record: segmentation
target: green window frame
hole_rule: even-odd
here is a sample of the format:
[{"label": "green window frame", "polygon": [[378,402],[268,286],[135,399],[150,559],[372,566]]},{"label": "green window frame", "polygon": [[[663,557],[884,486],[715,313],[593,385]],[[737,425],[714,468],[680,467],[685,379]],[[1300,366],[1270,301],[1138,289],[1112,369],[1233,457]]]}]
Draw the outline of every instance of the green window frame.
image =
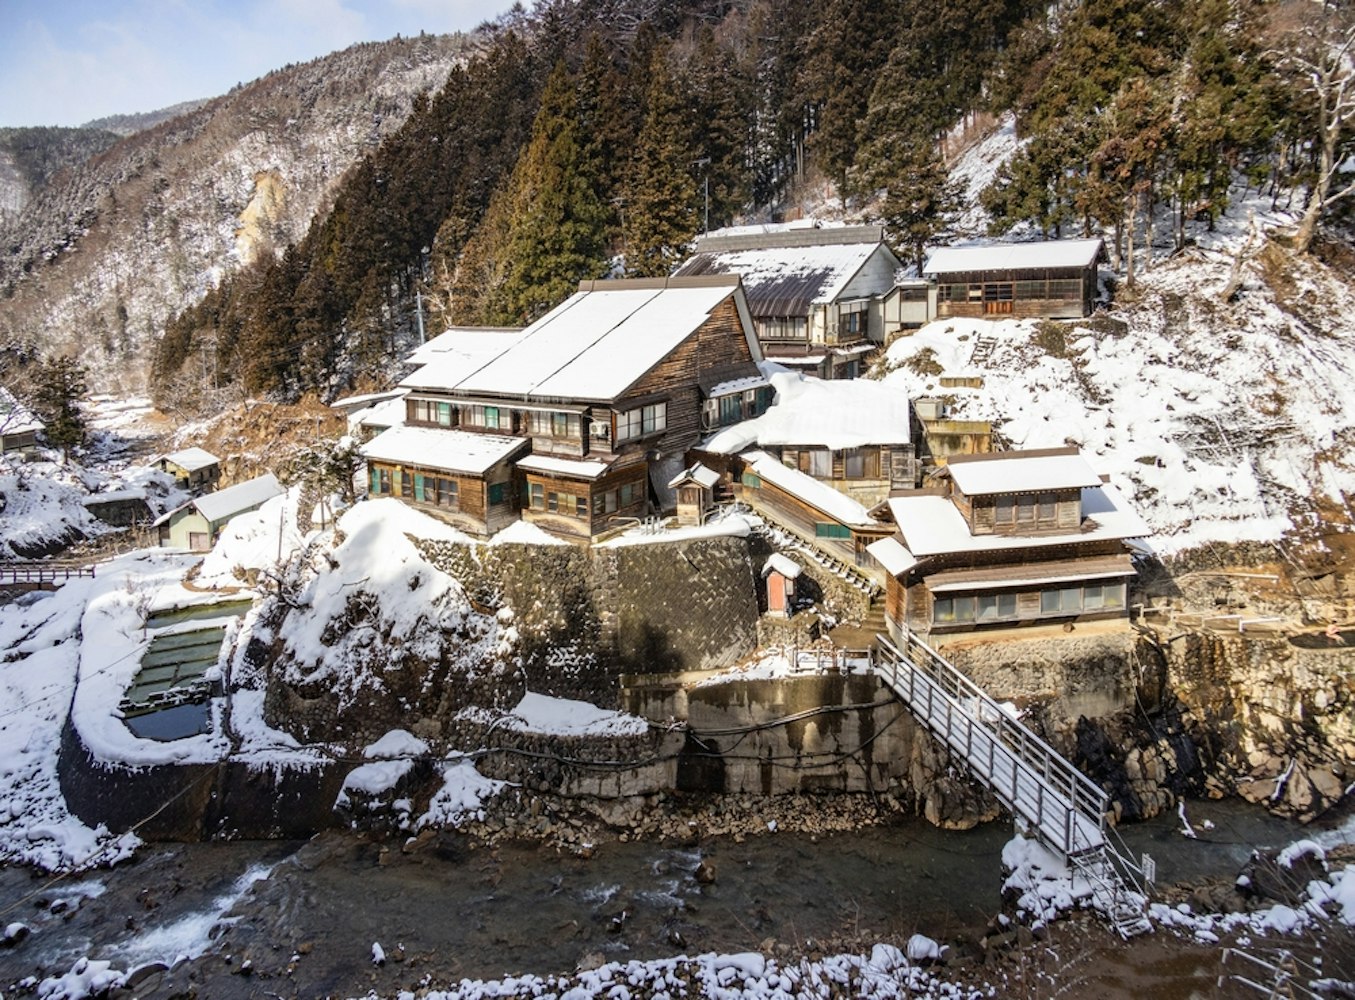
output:
[{"label": "green window frame", "polygon": [[488,484],[488,501],[490,505],[498,505],[507,502],[508,483],[504,482]]},{"label": "green window frame", "polygon": [[741,483],[746,487],[759,490],[762,486],[762,480],[757,474],[745,471],[741,476]]},{"label": "green window frame", "polygon": [[829,522],[815,522],[815,534],[817,538],[841,540],[848,540],[852,537],[850,528],[840,524]]}]

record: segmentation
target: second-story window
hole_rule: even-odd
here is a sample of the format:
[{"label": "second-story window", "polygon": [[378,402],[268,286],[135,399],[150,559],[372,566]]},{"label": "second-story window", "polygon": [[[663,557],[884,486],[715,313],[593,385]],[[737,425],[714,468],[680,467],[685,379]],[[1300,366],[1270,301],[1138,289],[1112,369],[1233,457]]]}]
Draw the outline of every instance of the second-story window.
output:
[{"label": "second-story window", "polygon": [[666,403],[658,403],[630,410],[616,413],[616,441],[621,442],[664,431],[666,427]]}]

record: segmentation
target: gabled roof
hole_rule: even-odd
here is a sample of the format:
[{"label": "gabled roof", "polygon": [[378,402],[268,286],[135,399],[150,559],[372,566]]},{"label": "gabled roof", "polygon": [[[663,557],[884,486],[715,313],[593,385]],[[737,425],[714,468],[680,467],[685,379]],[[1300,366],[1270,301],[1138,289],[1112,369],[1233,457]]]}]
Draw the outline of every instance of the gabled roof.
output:
[{"label": "gabled roof", "polygon": [[447,362],[436,359],[400,383],[405,387],[515,398],[523,401],[568,399],[609,402],[617,399],[705,323],[714,309],[733,296],[754,362],[761,359],[737,276],[725,278],[683,279],[678,278],[583,282],[578,292],[517,335],[506,348],[485,360]]},{"label": "gabled roof", "polygon": [[255,508],[286,491],[273,474],[267,473],[259,477],[195,499],[163,515],[153,523],[157,526],[168,521],[176,514],[190,508],[195,510],[210,522],[217,523],[241,513]]},{"label": "gabled roof", "polygon": [[419,347],[406,359],[408,363],[425,366],[416,374],[423,381],[415,386],[408,377],[401,385],[417,387],[424,385],[438,386],[456,382],[478,370],[513,346],[523,332],[521,328],[474,328],[456,327],[448,330]]},{"label": "gabled roof", "polygon": [[750,310],[754,316],[785,317],[806,315],[813,304],[834,302],[875,253],[888,254],[893,263],[890,274],[899,263],[884,242],[880,227],[847,227],[840,229],[808,229],[768,235],[712,238],[697,242],[695,254],[674,273],[678,276],[733,274],[741,275]]},{"label": "gabled roof", "polygon": [[775,402],[764,414],[720,430],[706,441],[705,450],[729,455],[750,447],[802,446],[838,450],[876,445],[901,445],[910,443],[910,403],[907,393],[897,385],[863,379],[845,380],[824,380],[792,372],[774,374],[770,379],[776,394]]},{"label": "gabled roof", "polygon": [[30,410],[16,399],[7,389],[0,387],[0,435],[15,435],[35,431],[43,431],[45,427],[44,423]]},{"label": "gabled roof", "polygon": [[1027,549],[1146,537],[1151,531],[1113,486],[1103,484],[1082,491],[1083,524],[1081,528],[1061,534],[1019,535],[972,535],[963,514],[948,497],[923,494],[891,497],[887,504],[909,552],[916,559],[938,555]]},{"label": "gabled roof", "polygon": [[190,473],[202,470],[219,463],[219,459],[214,455],[199,447],[190,447],[162,456],[161,460],[176,465]]},{"label": "gabled roof", "polygon": [[1076,448],[1062,448],[952,456],[939,475],[949,476],[965,496],[982,496],[1092,487],[1100,484],[1101,479]]},{"label": "gabled roof", "polygon": [[668,482],[668,486],[673,489],[691,481],[704,489],[712,489],[719,481],[720,477],[718,473],[699,462],[684,470]]},{"label": "gabled roof", "polygon": [[961,272],[1058,269],[1087,267],[1096,261],[1101,251],[1102,243],[1101,239],[1078,239],[1019,243],[997,243],[977,246],[944,248],[935,251],[924,266],[923,273],[928,276]]},{"label": "gabled roof", "polygon": [[496,464],[522,450],[528,443],[525,438],[439,428],[401,426],[391,426],[359,449],[367,459],[448,471],[475,476],[482,475]]}]

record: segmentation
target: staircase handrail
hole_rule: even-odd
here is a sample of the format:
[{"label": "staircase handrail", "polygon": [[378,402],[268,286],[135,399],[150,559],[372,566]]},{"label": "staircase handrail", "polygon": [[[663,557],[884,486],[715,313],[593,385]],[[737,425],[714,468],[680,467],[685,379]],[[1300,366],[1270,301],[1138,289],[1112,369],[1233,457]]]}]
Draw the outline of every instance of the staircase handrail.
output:
[{"label": "staircase handrail", "polygon": [[970,714],[974,719],[1053,785],[1067,790],[1070,807],[1096,823],[1098,829],[1104,831],[1109,799],[1108,794],[1028,728],[1012,717],[987,694],[909,630],[904,630],[905,643],[915,655],[907,655],[883,635],[877,640],[885,651],[906,660],[939,686],[943,692],[961,703],[969,699],[981,707]]}]

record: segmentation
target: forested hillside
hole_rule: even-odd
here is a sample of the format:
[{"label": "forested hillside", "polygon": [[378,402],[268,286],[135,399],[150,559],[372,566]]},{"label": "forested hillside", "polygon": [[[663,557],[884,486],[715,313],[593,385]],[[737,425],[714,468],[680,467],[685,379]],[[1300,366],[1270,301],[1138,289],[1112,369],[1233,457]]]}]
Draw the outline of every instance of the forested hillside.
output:
[{"label": "forested hillside", "polygon": [[[9,220],[0,214],[0,348],[34,346],[46,354],[73,353],[92,367],[96,385],[137,390],[144,387],[152,345],[162,336],[167,321],[240,266],[301,240],[317,213],[326,214],[343,172],[403,124],[417,94],[442,86],[453,63],[464,57],[467,39],[446,35],[363,44],[305,64],[287,67],[120,139],[108,131],[25,129],[0,139],[0,173],[8,160],[25,185],[13,200],[23,205]],[[153,119],[136,115],[135,121],[110,123],[117,129]]]},{"label": "forested hillside", "polygon": [[[1130,285],[1145,259],[1178,250],[1209,229],[1243,196],[1260,193],[1295,217],[1297,250],[1345,220],[1351,137],[1350,5],[1244,0],[1084,0],[1051,5],[1024,0],[542,0],[530,13],[517,9],[480,33],[475,54],[348,172],[307,229],[294,227],[182,292],[190,307],[160,325],[151,368],[158,392],[189,402],[223,385],[289,398],[313,388],[328,396],[389,368],[413,337],[415,294],[420,292],[429,323],[524,324],[559,302],[579,279],[613,273],[666,274],[702,228],[795,215],[808,203],[855,220],[883,220],[905,261],[920,262],[926,247],[947,239],[960,212],[990,221],[992,233],[1105,234],[1115,267]],[[964,195],[954,180],[957,157],[999,119],[1015,122],[1016,139],[990,181]],[[10,261],[8,294],[21,301],[28,283]],[[64,244],[49,245],[45,253],[60,260]]]}]

